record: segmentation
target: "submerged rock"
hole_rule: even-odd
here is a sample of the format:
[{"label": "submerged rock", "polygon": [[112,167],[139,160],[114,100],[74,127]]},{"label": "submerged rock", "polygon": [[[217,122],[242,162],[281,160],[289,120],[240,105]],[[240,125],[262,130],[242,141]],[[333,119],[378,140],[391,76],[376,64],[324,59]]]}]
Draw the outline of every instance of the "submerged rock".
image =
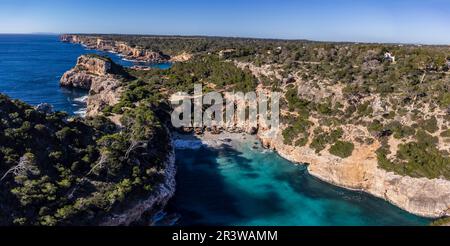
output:
[{"label": "submerged rock", "polygon": [[42,113],[49,114],[53,112],[53,106],[50,104],[46,103],[42,103],[38,105],[35,107],[35,111],[36,110]]}]

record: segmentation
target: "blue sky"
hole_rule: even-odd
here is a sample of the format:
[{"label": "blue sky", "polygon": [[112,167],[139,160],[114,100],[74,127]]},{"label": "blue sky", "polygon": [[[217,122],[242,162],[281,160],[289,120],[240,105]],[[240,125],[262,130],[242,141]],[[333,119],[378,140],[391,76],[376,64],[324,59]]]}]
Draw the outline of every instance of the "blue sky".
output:
[{"label": "blue sky", "polygon": [[129,0],[125,1],[113,0],[0,0],[0,33],[19,33],[42,32],[69,33],[109,33],[154,34],[205,35],[321,40],[332,41],[393,42],[443,44],[450,44],[450,0],[295,0],[190,0],[158,0]]}]

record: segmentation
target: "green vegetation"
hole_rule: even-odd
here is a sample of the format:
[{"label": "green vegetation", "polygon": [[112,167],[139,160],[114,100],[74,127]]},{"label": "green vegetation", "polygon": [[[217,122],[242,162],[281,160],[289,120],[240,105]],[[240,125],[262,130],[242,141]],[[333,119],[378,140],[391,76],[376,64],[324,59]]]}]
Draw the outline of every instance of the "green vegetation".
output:
[{"label": "green vegetation", "polygon": [[442,137],[450,138],[450,129],[443,131],[441,134]]},{"label": "green vegetation", "polygon": [[342,158],[346,158],[352,155],[354,148],[354,144],[350,142],[338,141],[333,145],[332,145],[330,149],[330,153],[334,155]]},{"label": "green vegetation", "polygon": [[386,144],[378,150],[378,156],[380,165],[384,168],[390,171],[394,171],[402,175],[406,175],[414,177],[427,177],[432,179],[437,178],[443,178],[450,179],[450,158],[446,156],[443,152],[437,149],[436,146],[438,139],[430,135],[426,132],[422,130],[419,130],[416,135],[417,142],[412,142],[399,145],[399,149],[396,155],[398,159],[394,162],[388,160],[386,156],[389,154]]},{"label": "green vegetation", "polygon": [[337,143],[337,142],[343,135],[343,130],[339,128],[330,132],[323,132],[319,129],[315,129],[315,137],[314,137],[310,146],[311,148],[315,149],[317,153],[318,153],[325,149],[328,145]]},{"label": "green vegetation", "polygon": [[444,218],[436,220],[431,223],[431,226],[448,226],[450,223],[450,218],[448,217],[446,218]]},{"label": "green vegetation", "polygon": [[125,113],[121,119],[125,128],[120,131],[107,118],[99,117],[84,120],[77,118],[68,119],[66,114],[58,112],[49,114],[42,113],[19,101],[13,101],[0,94],[0,172],[1,176],[0,187],[1,204],[0,223],[4,225],[12,224],[23,225],[96,225],[109,213],[124,207],[125,200],[130,201],[150,194],[153,187],[161,182],[163,178],[161,172],[168,149],[169,140],[166,132],[150,107],[138,107]]},{"label": "green vegetation", "polygon": [[450,178],[450,169],[449,167],[450,159],[443,156],[436,148],[432,146],[428,146],[420,143],[410,143],[403,145],[401,145],[397,154],[400,159],[407,162],[402,166],[406,175],[417,177],[441,178],[440,177]]},{"label": "green vegetation", "polygon": [[180,91],[192,91],[192,87],[194,83],[201,83],[204,85],[213,84],[216,89],[226,89],[228,92],[233,90],[247,92],[256,90],[257,80],[249,71],[239,69],[231,62],[224,61],[215,56],[210,55],[208,56],[199,56],[188,62],[182,63],[177,63],[170,69],[166,71],[163,71],[163,75],[167,76],[168,78],[165,84],[165,88]]},{"label": "green vegetation", "polygon": [[427,120],[424,120],[421,125],[423,129],[430,133],[434,133],[439,130],[439,126],[438,128],[436,117],[433,117]]},{"label": "green vegetation", "polygon": [[126,71],[134,80],[127,84],[127,88],[123,94],[119,103],[113,106],[106,107],[103,111],[106,113],[112,113],[121,114],[127,109],[135,107],[138,102],[144,101],[150,104],[156,104],[167,99],[168,95],[178,92],[184,92],[193,93],[194,84],[198,83],[203,85],[203,90],[207,91],[212,89],[211,86],[218,90],[235,91],[244,91],[242,92],[254,91],[257,84],[256,78],[248,71],[243,71],[237,67],[232,63],[221,60],[213,56],[207,56],[203,57],[197,57],[185,63],[177,63],[167,70],[134,70],[130,69]]},{"label": "green vegetation", "polygon": [[311,124],[308,120],[300,118],[298,119],[294,119],[294,122],[291,122],[287,128],[283,131],[284,143],[292,145],[294,140],[297,138],[299,138],[295,143],[296,146],[302,146],[306,145],[309,135],[308,130]]}]

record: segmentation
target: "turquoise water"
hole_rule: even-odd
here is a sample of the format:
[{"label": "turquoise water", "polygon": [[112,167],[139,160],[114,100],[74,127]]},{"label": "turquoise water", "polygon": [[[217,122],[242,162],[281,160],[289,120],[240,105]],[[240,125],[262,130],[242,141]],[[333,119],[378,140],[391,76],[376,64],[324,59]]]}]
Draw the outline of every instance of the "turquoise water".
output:
[{"label": "turquoise water", "polygon": [[[0,35],[0,93],[6,94],[12,98],[20,99],[30,104],[35,105],[42,103],[49,103],[53,105],[56,110],[67,111],[70,115],[78,112],[86,106],[81,97],[86,95],[87,91],[62,88],[59,85],[59,80],[64,72],[68,70],[74,66],[78,57],[83,54],[94,53],[108,56],[121,65],[128,66],[134,65],[133,63],[122,59],[118,55],[110,53],[87,49],[77,44],[61,43],[56,35]],[[148,65],[160,68],[168,68],[171,64]]]},{"label": "turquoise water", "polygon": [[325,183],[311,176],[304,166],[294,164],[281,158],[275,153],[253,148],[253,143],[219,149],[177,150],[177,163],[178,167],[177,186],[177,192],[168,211],[179,214],[179,225],[222,225],[299,226],[347,226],[412,225],[427,225],[430,221],[410,214],[386,202],[363,193],[345,190]]}]

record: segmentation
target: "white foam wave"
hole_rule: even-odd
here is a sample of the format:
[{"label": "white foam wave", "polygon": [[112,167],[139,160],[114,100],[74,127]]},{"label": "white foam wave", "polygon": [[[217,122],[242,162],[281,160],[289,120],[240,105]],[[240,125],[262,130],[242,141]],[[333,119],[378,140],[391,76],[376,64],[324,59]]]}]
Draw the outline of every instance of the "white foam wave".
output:
[{"label": "white foam wave", "polygon": [[85,117],[87,112],[87,108],[80,108],[80,109],[74,112],[74,114],[75,114],[81,117]]},{"label": "white foam wave", "polygon": [[74,98],[74,100],[75,102],[86,103],[88,98],[88,96],[81,96],[83,97]]}]

